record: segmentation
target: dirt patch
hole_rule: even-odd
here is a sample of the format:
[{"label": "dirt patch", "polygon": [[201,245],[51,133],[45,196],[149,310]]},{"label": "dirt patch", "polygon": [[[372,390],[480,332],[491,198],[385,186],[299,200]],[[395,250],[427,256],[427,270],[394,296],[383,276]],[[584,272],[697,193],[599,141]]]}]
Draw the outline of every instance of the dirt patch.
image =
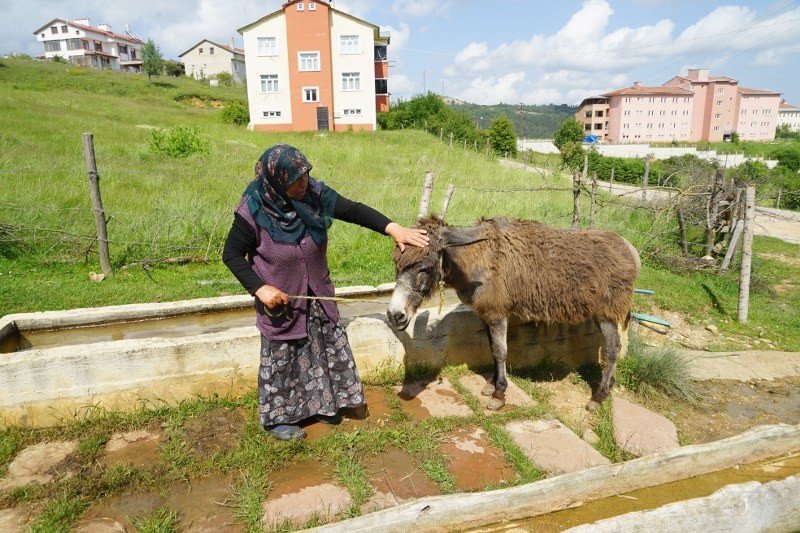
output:
[{"label": "dirt patch", "polygon": [[247,416],[242,409],[216,408],[193,418],[184,423],[183,428],[187,449],[190,454],[197,458],[209,457],[221,452],[227,451],[233,448],[239,440]]},{"label": "dirt patch", "polygon": [[760,253],[759,257],[765,258],[777,261],[796,266],[800,266],[800,258],[787,256],[782,254],[774,253]]},{"label": "dirt patch", "polygon": [[176,101],[199,108],[208,108],[221,109],[226,107],[227,102],[209,97],[202,97],[194,95],[185,95],[176,97]]},{"label": "dirt patch", "polygon": [[271,500],[277,499],[284,495],[296,493],[306,488],[320,485],[331,482],[332,477],[327,468],[323,463],[316,459],[309,459],[304,461],[291,464],[270,474],[269,479],[272,485],[268,498]]},{"label": "dirt patch", "polygon": [[440,494],[439,488],[433,481],[429,479],[421,468],[418,460],[404,451],[393,447],[381,454],[367,460],[366,471],[371,483],[377,494],[388,495],[390,499],[400,503],[410,499]]},{"label": "dirt patch", "polygon": [[176,484],[166,488],[163,494],[152,492],[137,493],[115,496],[97,503],[86,511],[76,527],[104,520],[120,524],[128,531],[137,531],[133,526],[134,520],[148,518],[157,508],[166,507],[177,512],[178,531],[217,531],[227,533],[245,531],[235,519],[231,505],[233,494],[231,475],[195,479],[187,483]]},{"label": "dirt patch", "polygon": [[465,427],[457,430],[450,435],[447,442],[440,447],[442,452],[449,462],[448,469],[455,479],[457,488],[462,491],[471,491],[482,490],[488,485],[514,480],[517,476],[514,470],[507,462],[502,452],[493,446],[488,439],[485,431],[478,427]]},{"label": "dirt patch", "polygon": [[675,423],[684,444],[704,443],[734,436],[758,425],[779,423],[792,424],[800,424],[800,378],[795,377],[780,380],[766,381],[755,381],[748,383],[724,381],[697,382],[697,388],[701,399],[698,407],[684,406],[662,410],[662,414],[669,417]]},{"label": "dirt patch", "polygon": [[[593,425],[593,418],[585,407],[591,396],[591,388],[583,382],[576,382],[570,377],[558,381],[540,382],[535,384],[547,392],[549,405],[555,409],[558,418],[567,426],[580,435],[587,429],[591,429]],[[615,389],[614,393],[619,392]]]}]

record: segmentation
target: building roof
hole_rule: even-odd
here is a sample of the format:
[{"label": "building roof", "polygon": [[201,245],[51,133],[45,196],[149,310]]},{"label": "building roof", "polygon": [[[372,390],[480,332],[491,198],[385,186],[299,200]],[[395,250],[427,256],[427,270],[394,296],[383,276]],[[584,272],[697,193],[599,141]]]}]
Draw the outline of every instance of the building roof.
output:
[{"label": "building roof", "polygon": [[42,30],[49,27],[55,22],[65,23],[84,30],[105,35],[116,39],[138,44],[144,44],[141,39],[101,29],[97,27],[89,26],[65,19],[56,17],[33,32],[34,36]]},{"label": "building roof", "polygon": [[737,91],[743,94],[760,95],[779,95],[782,93],[771,91],[765,90],[755,89],[739,86]]},{"label": "building roof", "polygon": [[781,101],[779,104],[779,111],[800,111],[800,108],[797,108],[797,107],[787,103],[786,101]]},{"label": "building roof", "polygon": [[717,82],[738,83],[738,80],[725,76],[709,76],[707,80],[699,81],[701,80],[694,80],[686,76],[682,76],[678,75],[671,79],[680,79],[691,83],[698,84],[703,84],[708,83]]},{"label": "building roof", "polygon": [[182,53],[177,56],[181,57],[197,47],[201,44],[206,42],[217,47],[225,50],[231,53],[238,54],[244,56],[244,49],[240,48],[233,47],[225,45],[206,39],[202,39],[191,47]]},{"label": "building roof", "polygon": [[[322,0],[316,0],[316,2],[327,6],[330,10],[338,13],[351,19],[373,28],[375,34],[376,40],[386,40],[385,44],[389,44],[390,37],[387,32],[381,32],[380,28],[376,25],[335,8],[330,2]],[[291,0],[282,5],[281,9],[272,12],[238,29],[238,33],[242,34],[253,26],[273,17],[284,13],[286,7],[296,3],[301,0]]]},{"label": "building roof", "polygon": [[693,96],[694,92],[690,90],[677,87],[667,86],[644,86],[635,84],[632,86],[602,94],[603,97],[622,96],[646,96],[656,95],[660,96],[664,95],[679,96]]}]

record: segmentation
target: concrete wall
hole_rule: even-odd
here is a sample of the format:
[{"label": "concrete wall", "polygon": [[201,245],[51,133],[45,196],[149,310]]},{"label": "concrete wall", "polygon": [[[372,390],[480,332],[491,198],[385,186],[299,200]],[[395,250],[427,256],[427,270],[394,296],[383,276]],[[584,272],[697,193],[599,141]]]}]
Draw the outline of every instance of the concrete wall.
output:
[{"label": "concrete wall", "polygon": [[[142,405],[174,404],[184,399],[214,394],[236,396],[253,391],[256,383],[260,337],[255,327],[242,327],[220,332],[179,338],[135,339],[22,351],[0,355],[0,425],[45,426],[89,415],[99,409],[130,410]],[[486,334],[480,321],[463,305],[450,305],[439,311],[437,307],[420,310],[406,332],[396,332],[387,325],[383,313],[343,319],[359,370],[364,377],[387,367],[423,365],[436,368],[446,365],[465,363],[472,366],[484,366],[492,363]],[[508,333],[509,368],[527,366],[546,358],[563,361],[570,366],[597,359],[603,339],[591,322],[574,326],[537,327],[530,324],[513,325]],[[0,328],[10,330],[19,325],[37,326],[35,319],[27,314],[3,318]],[[91,321],[105,313],[102,309],[82,310]],[[43,323],[63,323],[50,312]],[[230,305],[242,305],[248,298],[235,297]],[[81,312],[68,311],[72,324]]]}]

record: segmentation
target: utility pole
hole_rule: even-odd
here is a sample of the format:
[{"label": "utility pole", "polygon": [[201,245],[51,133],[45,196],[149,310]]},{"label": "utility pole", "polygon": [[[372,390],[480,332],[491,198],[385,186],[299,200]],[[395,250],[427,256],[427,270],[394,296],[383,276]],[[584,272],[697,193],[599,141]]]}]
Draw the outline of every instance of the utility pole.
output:
[{"label": "utility pole", "polygon": [[523,139],[525,138],[525,127],[524,120],[523,103],[520,103],[520,108],[519,113],[520,117],[521,129],[521,134],[520,138]]}]

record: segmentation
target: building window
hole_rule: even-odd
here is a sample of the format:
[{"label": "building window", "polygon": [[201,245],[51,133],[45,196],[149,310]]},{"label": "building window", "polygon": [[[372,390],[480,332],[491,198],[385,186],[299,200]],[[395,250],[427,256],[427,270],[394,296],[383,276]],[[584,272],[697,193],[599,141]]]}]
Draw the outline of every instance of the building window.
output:
[{"label": "building window", "polygon": [[360,91],[360,72],[343,72],[342,75],[342,91]]},{"label": "building window", "polygon": [[67,44],[67,49],[70,50],[78,50],[82,49],[83,45],[83,43],[81,39],[71,38],[73,39],[70,39],[66,40]]},{"label": "building window", "polygon": [[281,111],[263,111],[263,117],[268,118],[277,117],[281,117]]},{"label": "building window", "polygon": [[209,54],[212,55],[214,54],[214,47],[209,47]]},{"label": "building window", "polygon": [[358,35],[340,35],[340,54],[360,54],[360,44]]},{"label": "building window", "polygon": [[277,74],[269,74],[267,75],[260,75],[261,87],[261,93],[279,93],[279,83]]},{"label": "building window", "polygon": [[389,95],[388,88],[388,80],[384,78],[376,78],[375,81],[375,91],[376,95]]},{"label": "building window", "polygon": [[308,7],[309,11],[315,11],[316,9],[316,2],[309,2],[309,3]]},{"label": "building window", "polygon": [[128,47],[125,45],[120,44],[119,47],[119,53],[122,54],[128,54]]},{"label": "building window", "polygon": [[714,131],[720,131],[721,127],[720,129],[720,126],[714,126]]},{"label": "building window", "polygon": [[61,33],[68,33],[68,27],[66,25],[62,25],[61,28]]},{"label": "building window", "polygon": [[590,123],[586,123],[584,126],[585,131],[590,131],[591,129],[591,125]]},{"label": "building window", "polygon": [[257,40],[257,47],[258,49],[257,54],[260,56],[274,56],[278,55],[277,44],[277,37],[258,37]]},{"label": "building window", "polygon": [[717,93],[720,94],[724,94],[724,88],[718,88]]},{"label": "building window", "polygon": [[718,114],[715,114],[714,118],[716,119],[720,119],[721,118],[721,114],[720,113],[716,113]]},{"label": "building window", "polygon": [[58,30],[57,26],[52,26],[51,28],[50,26],[51,34],[58,34]]},{"label": "building window", "polygon": [[61,51],[61,41],[48,41],[44,42],[45,52],[56,52]]},{"label": "building window", "polygon": [[721,107],[723,105],[723,101],[719,100],[717,101],[716,102],[716,106]]},{"label": "building window", "polygon": [[344,115],[358,115],[358,116],[362,115],[362,110],[360,109],[344,109]]},{"label": "building window", "polygon": [[601,130],[603,126],[602,123],[597,123],[594,125],[594,129],[597,130]]},{"label": "building window", "polygon": [[383,45],[378,45],[374,47],[374,61],[378,62],[379,61],[387,61],[388,56],[387,55],[387,46]]},{"label": "building window", "polygon": [[97,56],[94,56],[94,54],[91,58],[91,62],[94,67],[97,67],[98,65],[98,63]]},{"label": "building window", "polygon": [[319,52],[298,52],[299,62],[299,71],[320,71],[320,56]]},{"label": "building window", "polygon": [[198,51],[199,54],[203,54],[203,49],[201,46]]},{"label": "building window", "polygon": [[297,4],[297,11],[304,11],[304,3],[301,2]]},{"label": "building window", "polygon": [[302,94],[303,102],[319,102],[318,94],[319,90],[318,87],[302,87]]}]

